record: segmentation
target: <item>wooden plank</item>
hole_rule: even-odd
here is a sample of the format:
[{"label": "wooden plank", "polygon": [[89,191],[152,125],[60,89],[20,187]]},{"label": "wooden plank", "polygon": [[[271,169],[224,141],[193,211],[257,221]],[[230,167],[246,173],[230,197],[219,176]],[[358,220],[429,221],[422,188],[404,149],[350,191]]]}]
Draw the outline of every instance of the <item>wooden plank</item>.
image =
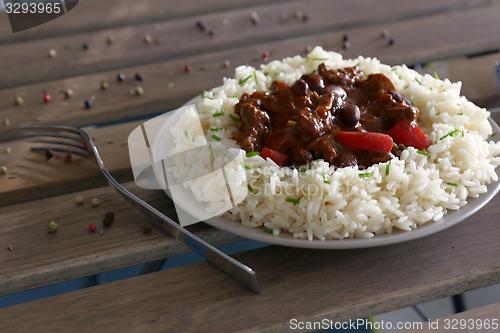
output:
[{"label": "wooden plank", "polygon": [[[0,137],[6,138],[15,126],[25,123],[63,123],[81,126],[139,115],[144,116],[164,112],[180,105],[203,90],[220,84],[222,77],[231,75],[233,65],[248,63],[256,65],[261,61],[261,55],[264,50],[269,50],[272,59],[278,59],[290,55],[302,53],[307,45],[322,45],[331,49],[338,48],[342,33],[336,32],[316,35],[310,37],[256,45],[243,48],[194,56],[163,62],[123,69],[129,78],[126,83],[114,84],[117,71],[111,71],[10,89],[0,90],[0,121],[6,118],[10,119],[11,127],[0,126]],[[418,59],[432,58],[440,55],[440,40],[454,38],[455,32],[445,26],[449,23],[448,17],[436,16],[446,21],[442,24],[440,19],[434,19],[426,24],[427,18],[389,25],[391,33],[395,35],[402,29],[408,30],[407,25],[415,29],[419,25],[427,26],[436,38],[434,42],[420,43],[419,51],[413,47],[397,44],[392,47],[385,46],[385,42],[375,37],[374,31],[381,31],[385,26],[381,25],[348,31],[351,36],[352,48],[346,51],[346,57],[361,54],[380,57],[384,61],[392,64],[405,63],[410,64]],[[487,89],[475,89],[477,80],[485,80],[485,85],[490,85],[492,71],[489,75],[482,75],[493,59],[487,58],[481,66],[477,65],[478,71],[467,70],[468,62],[461,66],[452,64],[450,68],[458,68],[449,72],[449,79],[460,79],[464,80],[464,88],[474,90],[471,96],[476,101],[483,103],[491,100],[493,85]],[[129,91],[136,84],[131,77],[138,71],[144,76],[145,95],[141,97],[130,96]],[[471,44],[467,37],[453,43],[454,52],[465,52]],[[69,100],[64,100],[59,90],[72,88],[76,94]],[[47,104],[42,103],[42,93],[45,89],[54,97],[54,102]],[[83,109],[83,101],[95,95],[94,105],[91,111]],[[99,84],[100,80],[109,80],[111,87],[107,92],[100,91]],[[16,95],[24,96],[25,103],[24,107],[15,107],[14,102]],[[182,69],[188,63],[194,70],[189,74],[185,74]],[[233,64],[230,68],[224,68],[223,63],[227,59]],[[482,61],[472,59],[473,64]],[[458,13],[454,15],[464,15],[467,13]],[[463,90],[468,97],[468,90]],[[416,55],[420,51],[422,55]]]},{"label": "wooden plank", "polygon": [[[312,0],[307,2],[299,1],[287,3],[286,10],[280,3],[200,16],[206,26],[215,31],[213,38],[196,28],[195,23],[197,19],[175,20],[48,39],[28,43],[0,46],[1,59],[0,66],[0,88],[9,87],[63,78],[71,76],[198,54],[209,51],[241,47],[259,42],[276,41],[291,37],[309,35],[329,31],[357,27],[376,22],[385,22],[380,28],[353,29],[353,45],[365,39],[369,41],[366,49],[374,49],[378,55],[382,49],[386,55],[400,49],[399,45],[392,51],[378,36],[385,27],[389,27],[403,49],[415,49],[415,45],[431,44],[440,57],[448,54],[443,51],[443,34],[459,35],[464,38],[451,39],[449,43],[458,42],[454,49],[462,52],[486,49],[500,42],[500,37],[493,33],[500,28],[497,18],[500,11],[500,6],[487,7],[441,16],[435,16],[392,24],[387,22],[449,9],[458,2],[464,4],[471,4],[470,0],[449,0],[437,2],[430,0],[424,0],[417,3],[386,0],[376,6],[371,6],[369,0],[358,0],[346,2],[335,2],[327,0]],[[340,46],[340,35],[326,34],[322,40],[335,49]],[[159,44],[145,45],[143,38],[146,34],[160,40]],[[440,33],[422,33],[422,25],[444,30]],[[256,25],[249,19],[252,10],[260,14],[260,23]],[[296,12],[308,14],[308,20],[304,21],[294,18]],[[48,52],[53,48],[59,51],[56,59],[50,59]],[[104,40],[111,35],[116,41],[110,48]],[[429,56],[417,48],[415,53],[422,57]],[[293,16],[284,22],[282,18],[284,13]],[[81,46],[87,42],[90,49],[84,52]],[[453,23],[458,21],[467,23],[457,28]],[[490,1],[482,0],[473,2],[482,5]]]},{"label": "wooden plank", "polygon": [[[6,294],[108,271],[132,265],[160,259],[190,251],[185,246],[168,235],[159,228],[155,228],[148,234],[143,234],[143,226],[150,225],[144,216],[129,204],[111,188],[107,187],[60,196],[8,207],[0,209],[0,286],[0,296]],[[132,184],[127,184],[130,190],[146,200],[169,216],[176,216],[175,210],[162,191],[143,190]],[[204,225],[197,225],[189,228],[212,244],[221,244],[238,239],[234,236],[217,231]],[[114,212],[115,220],[111,227],[105,228],[101,234],[103,216],[108,212]],[[52,220],[58,223],[58,232],[50,235],[47,231],[47,224]],[[95,223],[99,230],[93,234],[89,233],[87,227],[89,223]],[[75,200],[76,195],[84,197],[84,205],[76,205]],[[99,207],[92,207],[90,202],[94,197],[100,200]],[[7,250],[12,245],[12,251]]]},{"label": "wooden plank", "polygon": [[[72,192],[79,190],[92,188],[104,184],[104,180],[92,162],[87,160],[75,160],[71,163],[67,164],[60,160],[47,163],[43,156],[39,156],[29,152],[30,145],[25,142],[13,141],[0,143],[0,152],[4,152],[8,147],[12,152],[8,155],[0,155],[0,165],[6,165],[9,170],[9,174],[0,178],[0,207],[60,194]],[[89,132],[95,139],[107,168],[121,181],[132,180],[128,150],[125,142],[131,130],[142,122],[138,121],[130,123],[95,129],[90,129]],[[495,121],[500,122],[500,112],[495,112],[492,116]]]},{"label": "wooden plank", "polygon": [[351,318],[361,318],[495,283],[500,281],[500,227],[496,218],[500,212],[500,195],[494,200],[478,213],[464,222],[447,230],[422,239],[391,246],[347,251],[325,251],[270,247],[246,253],[237,257],[256,270],[262,291],[259,295],[252,294],[207,264],[201,264],[155,273],[0,310],[0,321],[8,328],[6,332],[30,332],[34,326],[43,331],[66,331],[71,327],[78,326],[80,332],[112,332],[123,331],[146,332],[275,332],[288,331],[291,318],[311,321],[325,318],[340,322]]},{"label": "wooden plank", "polygon": [[[453,329],[462,333],[487,332],[494,332],[498,331],[498,321],[500,317],[500,303],[495,303],[448,316],[434,320],[428,323],[423,323],[426,332],[431,333],[449,333],[453,324],[457,328]],[[400,332],[414,333],[421,332],[424,330],[404,330]],[[487,322],[489,326],[485,326]]]},{"label": "wooden plank", "polygon": [[35,28],[12,34],[6,15],[0,15],[0,44],[9,43],[67,35],[76,33],[100,30],[123,26],[127,26],[153,22],[163,20],[180,18],[220,11],[257,5],[267,2],[263,0],[214,0],[210,1],[194,0],[181,2],[170,0],[143,0],[139,2],[135,0],[118,0],[112,1],[86,0],[79,2],[78,6],[68,14]]},{"label": "wooden plank", "polygon": [[[45,157],[38,154],[30,153],[29,148],[33,145],[26,142],[17,141],[2,144],[0,148],[0,164],[7,166],[9,171],[8,175],[0,177],[0,206],[29,201],[34,199],[96,187],[105,184],[105,180],[100,174],[94,161],[84,159],[76,159],[71,163],[65,163],[61,160],[46,161]],[[130,162],[126,142],[129,134],[140,122],[99,129],[88,129],[89,133],[95,140],[107,167],[118,180],[129,180],[133,178],[130,169]],[[4,152],[9,147],[12,152],[6,156]]]}]

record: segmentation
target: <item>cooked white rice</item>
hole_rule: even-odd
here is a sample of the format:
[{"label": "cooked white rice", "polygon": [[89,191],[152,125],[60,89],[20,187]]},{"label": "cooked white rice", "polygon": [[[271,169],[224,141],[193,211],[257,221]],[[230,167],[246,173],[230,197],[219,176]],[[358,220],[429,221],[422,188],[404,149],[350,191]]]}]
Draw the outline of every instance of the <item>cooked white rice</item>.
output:
[{"label": "cooked white rice", "polygon": [[[356,167],[336,168],[321,160],[316,160],[305,170],[279,166],[258,156],[245,159],[245,166],[250,192],[246,199],[230,211],[237,220],[249,227],[264,227],[277,235],[283,232],[289,232],[296,238],[315,239],[369,238],[396,230],[410,231],[428,222],[439,222],[449,210],[456,210],[466,205],[468,197],[476,197],[487,191],[486,184],[498,180],[495,169],[500,163],[500,144],[487,139],[493,132],[488,120],[489,112],[473,104],[460,94],[461,82],[454,83],[418,73],[404,66],[387,66],[372,58],[343,59],[340,54],[316,47],[306,57],[296,56],[262,65],[257,69],[247,65],[235,68],[235,78],[225,78],[222,86],[204,93],[197,107],[209,140],[213,133],[208,128],[214,129],[222,141],[212,143],[217,147],[239,149],[237,142],[231,138],[235,130],[234,107],[242,93],[268,90],[273,80],[281,80],[291,84],[303,74],[312,72],[323,61],[329,68],[341,68],[357,64],[365,74],[382,73],[391,79],[399,93],[411,100],[420,110],[419,122],[434,143],[428,150],[429,156],[423,155],[411,147],[402,152],[401,157],[360,170]],[[365,177],[360,177],[360,173],[367,173]],[[457,135],[446,135],[452,131]]]}]

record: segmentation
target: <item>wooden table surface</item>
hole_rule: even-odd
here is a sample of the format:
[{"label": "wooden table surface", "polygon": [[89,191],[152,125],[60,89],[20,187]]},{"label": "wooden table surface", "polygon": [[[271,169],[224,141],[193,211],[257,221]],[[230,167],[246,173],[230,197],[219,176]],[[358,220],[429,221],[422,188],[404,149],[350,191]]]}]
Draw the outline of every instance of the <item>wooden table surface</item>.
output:
[{"label": "wooden table surface", "polygon": [[[10,174],[0,178],[0,296],[159,259],[189,251],[158,228],[146,235],[141,232],[146,220],[110,189],[90,161],[78,160],[68,164],[61,161],[46,162],[43,157],[30,154],[26,143],[12,140],[14,127],[27,123],[55,123],[85,126],[95,139],[109,170],[132,190],[171,216],[174,210],[160,192],[142,190],[133,185],[126,142],[129,132],[145,119],[177,107],[202,91],[218,85],[241,63],[258,65],[265,50],[272,60],[304,52],[306,47],[318,45],[339,51],[343,34],[349,34],[352,47],[342,52],[348,57],[357,55],[376,56],[384,62],[394,64],[421,65],[424,72],[438,72],[441,77],[463,82],[462,94],[482,106],[488,107],[500,99],[494,65],[500,61],[500,2],[491,0],[379,0],[375,6],[370,0],[335,1],[329,0],[292,1],[230,0],[205,1],[129,0],[106,1],[86,0],[68,14],[38,28],[11,35],[5,14],[0,16],[0,165],[7,165]],[[286,331],[291,318],[302,320],[360,318],[500,282],[500,227],[498,220],[500,201],[499,195],[480,212],[459,225],[425,239],[387,247],[352,251],[314,251],[273,247],[243,253],[238,257],[257,271],[262,290],[260,295],[251,294],[205,263],[158,272],[6,308],[0,309],[1,332],[62,331],[104,332],[129,331],[137,332],[222,331],[269,332]],[[199,224],[191,229],[215,245],[237,241],[236,237]],[[115,212],[117,222],[102,235],[87,233],[87,223],[99,223],[106,212]],[[144,96],[130,96],[134,73],[143,74]],[[392,47],[378,37],[385,29],[396,42]],[[56,235],[45,232],[49,220],[60,223]],[[59,90],[73,88],[75,96],[65,101]],[[198,20],[214,31],[213,37],[195,26]],[[47,105],[41,101],[44,90],[52,95],[53,101]],[[94,97],[94,108],[85,111],[83,101]],[[127,74],[127,82],[115,83],[118,71]],[[249,17],[252,12],[258,13],[261,22],[255,26]],[[109,90],[100,91],[100,80],[110,81]],[[17,94],[24,97],[24,106],[13,105]],[[84,206],[75,205],[75,196],[85,197]],[[96,197],[101,201],[100,207],[91,207],[90,200]],[[297,11],[307,15],[306,22],[295,18]],[[154,37],[151,45],[144,42],[145,34]],[[51,60],[48,50],[57,49],[57,56]],[[186,65],[193,67],[191,73],[183,73]],[[500,122],[500,113],[493,113],[493,118]],[[83,42],[89,45],[87,52],[82,49]],[[492,314],[498,316],[498,306]]]}]

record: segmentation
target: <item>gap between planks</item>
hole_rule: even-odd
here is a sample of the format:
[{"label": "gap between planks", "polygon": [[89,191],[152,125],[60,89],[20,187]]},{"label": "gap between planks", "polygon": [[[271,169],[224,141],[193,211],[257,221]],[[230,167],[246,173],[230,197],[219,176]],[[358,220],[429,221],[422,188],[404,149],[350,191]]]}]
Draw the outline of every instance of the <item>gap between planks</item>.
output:
[{"label": "gap between planks", "polygon": [[[393,22],[399,17],[418,17],[423,13],[427,13],[431,10],[421,3],[384,0],[384,5],[370,6],[369,0],[359,0],[337,3],[326,0],[312,0],[307,2],[299,1],[287,3],[286,12],[293,17],[281,25],[283,10],[282,3],[252,8],[261,15],[260,23],[255,25],[250,21],[248,9],[212,14],[200,17],[208,27],[217,31],[212,38],[195,27],[195,20],[178,20],[75,35],[0,47],[3,59],[0,63],[0,88],[12,87],[131,66],[171,59],[177,59],[202,53],[225,50],[301,36],[312,38],[316,35],[341,29],[350,30],[357,38],[352,39],[354,45],[356,40],[369,39],[368,45],[378,49],[385,41],[376,40],[384,28],[394,32],[399,44],[411,49],[418,45],[424,45],[429,38],[435,42],[437,37],[422,31],[422,27],[435,27],[462,37],[461,41],[469,39],[467,51],[478,52],[499,42],[497,35],[487,31],[497,31],[500,25],[497,19],[500,6],[481,7],[442,15],[444,10],[449,10],[458,0],[435,1],[425,0],[439,15],[427,16],[401,22]],[[327,40],[334,50],[340,47],[341,35],[329,35]],[[159,44],[144,45],[143,37],[148,34],[160,40]],[[482,24],[478,27],[465,24],[459,27],[464,30],[457,33],[456,21],[465,22],[477,21]],[[306,13],[309,19],[304,23],[292,16],[296,12]],[[443,53],[442,45],[434,45],[434,52],[439,51],[439,57],[449,56],[447,52]],[[57,57],[51,60],[47,53],[53,48],[59,50]],[[107,46],[105,40],[111,34],[116,41],[114,46]],[[377,23],[383,26],[362,29],[363,25]],[[490,4],[487,0],[474,1],[479,5]],[[84,43],[89,45],[89,51],[81,50]],[[458,41],[440,39],[439,44],[445,40],[451,44]],[[392,54],[400,48],[387,48]],[[479,29],[486,34],[477,36]],[[467,4],[471,0],[460,0]],[[24,66],[19,66],[21,60]]]},{"label": "gap between planks", "polygon": [[[273,60],[293,54],[303,53],[305,46],[319,44],[331,49],[336,49],[341,38],[341,33],[328,33],[309,38],[302,38],[252,46],[234,50],[212,53],[164,62],[123,69],[130,79],[120,84],[114,84],[116,72],[112,71],[10,89],[0,90],[0,120],[9,118],[11,126],[0,126],[0,140],[5,140],[12,136],[11,130],[18,125],[26,123],[61,123],[80,126],[113,121],[133,117],[157,114],[178,106],[203,90],[220,84],[222,77],[231,75],[232,68],[223,68],[224,60],[230,60],[232,64],[250,63],[256,65],[262,61],[261,56],[263,50],[268,50]],[[440,52],[440,40],[456,34],[451,28],[444,32],[438,26],[434,26],[435,33],[432,42],[422,43],[419,56],[411,46],[399,42],[391,48],[385,46],[384,41],[374,37],[373,28],[349,31],[353,47],[345,52],[345,57],[351,57],[364,52],[391,64],[416,62],[439,57]],[[452,59],[448,61],[438,61],[439,68],[444,69],[444,76],[453,80],[464,79],[464,96],[471,97],[473,101],[486,105],[499,97],[494,68],[498,54],[469,59]],[[144,97],[130,96],[129,92],[136,84],[132,78],[135,72],[141,73],[145,79],[143,84],[145,91]],[[480,29],[467,38],[462,38],[453,44],[454,53],[470,51],[472,37]],[[409,31],[406,26],[399,23],[390,27],[397,41],[399,34],[405,34],[401,30]],[[49,104],[44,104],[40,101],[43,90],[48,91],[55,100]],[[59,90],[70,88],[76,93],[72,99],[64,100]],[[83,101],[91,97],[95,97],[92,110],[86,110],[83,105]],[[25,105],[21,107],[14,106],[15,95],[24,96]],[[110,88],[105,92],[100,90],[99,83],[102,79],[110,82]],[[184,64],[190,64],[194,70],[189,74],[182,73]],[[437,20],[435,24],[448,24]],[[384,26],[377,26],[381,31]]]},{"label": "gap between planks", "polygon": [[279,247],[271,247],[253,251],[236,256],[243,262],[256,270],[263,293],[253,295],[207,264],[198,264],[160,272],[66,294],[62,296],[29,303],[0,310],[0,321],[10,327],[12,332],[28,332],[34,326],[50,331],[63,331],[70,325],[77,325],[82,332],[114,332],[133,327],[135,332],[206,332],[267,332],[286,331],[291,317],[300,320],[320,320],[325,317],[337,321],[369,316],[500,282],[500,260],[497,254],[500,249],[499,226],[495,218],[499,213],[498,196],[483,209],[460,224],[439,233],[413,241],[384,247],[344,251],[320,251]]},{"label": "gap between planks", "polygon": [[[173,256],[191,251],[187,247],[164,232],[159,225],[155,225],[127,202],[110,187],[102,188],[34,201],[9,207],[0,208],[0,281],[0,296],[33,288],[52,284]],[[131,191],[174,219],[176,215],[174,207],[164,192],[140,189],[132,182],[125,186]],[[215,245],[238,241],[237,237],[201,224],[197,224],[188,228],[202,238]],[[102,221],[106,212],[113,212],[116,218],[110,227],[103,228]],[[53,220],[59,225],[55,234],[47,234],[47,224]],[[87,227],[89,223],[97,224],[97,233],[89,233]],[[143,226],[153,225],[151,233],[143,234]],[[95,198],[100,199],[99,207],[93,207],[89,202]],[[81,196],[84,200],[83,205],[76,205],[75,196]],[[12,252],[7,250],[8,246],[13,246]]]}]

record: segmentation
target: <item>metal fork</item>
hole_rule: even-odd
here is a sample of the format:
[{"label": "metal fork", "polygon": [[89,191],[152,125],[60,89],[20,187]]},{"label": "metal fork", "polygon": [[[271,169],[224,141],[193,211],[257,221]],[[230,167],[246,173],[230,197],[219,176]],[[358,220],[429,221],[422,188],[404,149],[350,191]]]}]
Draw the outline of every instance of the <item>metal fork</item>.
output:
[{"label": "metal fork", "polygon": [[41,147],[32,147],[31,151],[49,154],[55,152],[77,155],[90,158],[94,157],[101,172],[111,186],[126,200],[145,215],[161,223],[168,233],[178,240],[182,242],[195,252],[203,257],[214,266],[222,271],[247,288],[256,293],[260,292],[255,272],[251,269],[190,232],[168,217],[126,189],[115,180],[107,170],[95,144],[90,136],[84,131],[78,128],[56,125],[31,125],[18,127],[18,137],[32,137],[28,142],[46,145]]}]

